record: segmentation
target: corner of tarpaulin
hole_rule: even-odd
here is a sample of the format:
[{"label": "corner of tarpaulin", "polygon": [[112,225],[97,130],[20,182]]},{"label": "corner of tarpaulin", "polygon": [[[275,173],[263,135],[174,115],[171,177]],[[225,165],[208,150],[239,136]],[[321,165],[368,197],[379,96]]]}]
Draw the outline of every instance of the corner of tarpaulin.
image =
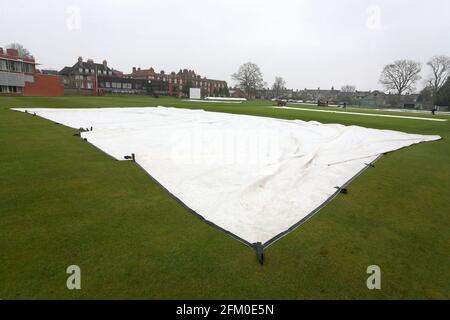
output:
[{"label": "corner of tarpaulin", "polygon": [[254,243],[252,246],[255,250],[256,252],[256,256],[258,261],[262,266],[264,263],[264,247],[262,243],[260,242],[256,242],[258,243]]}]

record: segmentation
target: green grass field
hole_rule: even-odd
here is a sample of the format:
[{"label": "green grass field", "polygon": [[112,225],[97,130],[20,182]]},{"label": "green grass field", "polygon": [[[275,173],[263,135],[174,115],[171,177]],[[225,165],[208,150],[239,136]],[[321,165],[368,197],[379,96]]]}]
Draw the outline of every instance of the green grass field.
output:
[{"label": "green grass field", "polygon": [[[0,104],[0,299],[241,299],[450,299],[450,122],[436,122],[267,108],[272,102],[255,101],[241,104],[194,103],[168,98],[118,97],[8,98],[2,97]],[[353,125],[423,134],[440,134],[444,140],[416,145],[384,156],[373,169],[368,170],[349,186],[349,194],[340,196],[304,225],[268,248],[264,267],[257,263],[254,251],[190,214],[133,163],[115,161],[91,145],[72,135],[77,131],[41,118],[11,111],[9,107],[58,107],[62,108],[148,106],[158,105],[178,107],[201,108],[206,110]],[[66,288],[66,267],[73,264],[80,265],[82,274],[82,289],[71,291]],[[382,269],[382,290],[369,291],[366,286],[366,267],[375,264]]]}]

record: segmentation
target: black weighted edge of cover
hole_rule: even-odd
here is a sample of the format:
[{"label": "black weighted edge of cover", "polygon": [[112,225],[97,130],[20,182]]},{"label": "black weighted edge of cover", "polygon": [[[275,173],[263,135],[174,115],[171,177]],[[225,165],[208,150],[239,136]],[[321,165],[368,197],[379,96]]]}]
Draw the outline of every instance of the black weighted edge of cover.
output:
[{"label": "black weighted edge of cover", "polygon": [[342,186],[337,189],[337,191],[324,202],[305,217],[285,231],[282,232],[277,235],[263,244],[259,243],[251,243],[231,232],[208,220],[187,205],[180,199],[172,193],[148,172],[138,163],[135,160],[136,165],[141,168],[150,179],[164,190],[184,208],[189,212],[208,224],[209,225],[219,230],[232,237],[256,251],[258,261],[263,265],[264,259],[264,250],[269,246],[295,230],[305,223],[333,200],[340,194],[342,190],[369,168],[374,167],[374,163],[380,159],[383,155],[379,155],[376,159],[369,163],[355,175]]}]

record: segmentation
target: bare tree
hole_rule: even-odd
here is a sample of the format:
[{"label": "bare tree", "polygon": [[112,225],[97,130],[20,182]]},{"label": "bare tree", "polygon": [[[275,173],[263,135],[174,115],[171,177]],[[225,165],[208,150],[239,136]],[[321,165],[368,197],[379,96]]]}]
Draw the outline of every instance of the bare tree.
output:
[{"label": "bare tree", "polygon": [[341,92],[348,94],[351,94],[355,92],[356,91],[356,87],[352,85],[345,85],[341,87]]},{"label": "bare tree", "polygon": [[279,98],[282,93],[285,89],[286,84],[285,80],[281,77],[276,77],[274,83],[272,87],[272,90],[275,96],[275,98]]},{"label": "bare tree", "polygon": [[351,103],[353,96],[353,95],[356,91],[356,87],[352,85],[345,85],[341,87],[341,92],[339,95],[340,99],[344,102],[349,103]]},{"label": "bare tree", "polygon": [[398,60],[384,67],[380,78],[380,82],[384,85],[387,90],[395,90],[399,96],[406,92],[414,90],[414,86],[417,81],[421,79],[420,73],[421,71],[421,63],[419,62],[408,60]]},{"label": "bare tree", "polygon": [[19,56],[22,57],[32,57],[32,56],[29,50],[24,47],[24,46],[19,43],[12,43],[8,45],[7,48],[14,49],[18,50]]},{"label": "bare tree", "polygon": [[446,56],[435,56],[426,64],[432,69],[432,73],[426,82],[427,87],[430,87],[434,96],[444,84],[450,75],[450,57]]},{"label": "bare tree", "polygon": [[251,62],[248,62],[240,66],[239,71],[232,75],[233,79],[238,82],[238,86],[245,92],[248,98],[249,98],[256,93],[256,90],[261,89],[264,85],[264,83],[260,69],[257,65]]}]

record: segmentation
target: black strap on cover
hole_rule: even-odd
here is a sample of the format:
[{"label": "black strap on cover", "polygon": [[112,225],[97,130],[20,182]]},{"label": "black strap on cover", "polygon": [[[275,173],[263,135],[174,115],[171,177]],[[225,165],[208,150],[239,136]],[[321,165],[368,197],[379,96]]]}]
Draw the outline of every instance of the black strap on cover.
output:
[{"label": "black strap on cover", "polygon": [[258,262],[259,262],[262,266],[264,262],[264,248],[261,242],[256,242],[258,243],[253,244],[254,249],[256,250],[256,254]]}]

